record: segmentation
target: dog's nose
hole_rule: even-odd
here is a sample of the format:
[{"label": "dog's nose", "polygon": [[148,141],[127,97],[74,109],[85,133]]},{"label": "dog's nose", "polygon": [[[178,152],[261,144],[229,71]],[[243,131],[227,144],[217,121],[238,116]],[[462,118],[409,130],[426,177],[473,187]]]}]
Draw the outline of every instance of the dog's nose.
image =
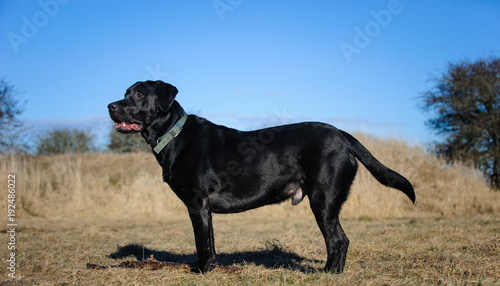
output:
[{"label": "dog's nose", "polygon": [[111,111],[116,111],[114,110],[118,109],[118,105],[116,103],[112,103],[108,105],[108,109]]}]

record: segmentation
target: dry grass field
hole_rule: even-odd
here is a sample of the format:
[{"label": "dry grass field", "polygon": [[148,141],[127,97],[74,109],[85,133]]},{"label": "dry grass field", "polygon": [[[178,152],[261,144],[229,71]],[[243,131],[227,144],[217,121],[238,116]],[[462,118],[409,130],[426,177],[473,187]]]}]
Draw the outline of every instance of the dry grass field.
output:
[{"label": "dry grass field", "polygon": [[4,210],[0,223],[0,256],[4,264],[0,269],[0,285],[278,285],[494,285],[500,283],[500,193],[490,190],[476,171],[462,166],[449,166],[427,154],[420,148],[395,140],[382,140],[355,134],[382,162],[407,177],[414,184],[417,200],[414,206],[402,193],[382,186],[361,166],[350,196],[341,213],[343,227],[351,242],[344,274],[336,275],[322,272],[326,257],[324,242],[306,200],[295,207],[288,202],[235,215],[214,215],[214,224],[218,257],[220,265],[241,267],[241,273],[217,271],[204,275],[173,269],[150,270],[117,268],[101,270],[87,269],[86,264],[113,265],[128,260],[137,261],[151,256],[158,261],[194,264],[196,259],[193,233],[185,207],[161,180],[161,171],[152,154],[145,153],[120,155],[112,154],[70,155],[50,157],[0,157],[0,170],[6,190],[8,174],[16,174],[16,242],[17,254],[16,280],[8,277],[7,262],[9,237],[7,223],[7,192],[2,192],[6,199],[0,199],[0,209]]}]

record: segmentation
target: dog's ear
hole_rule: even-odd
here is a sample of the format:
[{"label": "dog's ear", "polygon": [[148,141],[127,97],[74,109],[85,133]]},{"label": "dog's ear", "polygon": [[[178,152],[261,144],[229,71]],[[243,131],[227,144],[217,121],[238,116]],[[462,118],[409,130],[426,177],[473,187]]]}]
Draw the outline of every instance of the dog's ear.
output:
[{"label": "dog's ear", "polygon": [[160,108],[161,111],[167,113],[170,108],[178,92],[177,88],[170,84],[166,83],[162,81],[157,81],[153,82],[151,81],[147,83],[149,84],[153,87],[156,94],[159,100],[159,104]]}]

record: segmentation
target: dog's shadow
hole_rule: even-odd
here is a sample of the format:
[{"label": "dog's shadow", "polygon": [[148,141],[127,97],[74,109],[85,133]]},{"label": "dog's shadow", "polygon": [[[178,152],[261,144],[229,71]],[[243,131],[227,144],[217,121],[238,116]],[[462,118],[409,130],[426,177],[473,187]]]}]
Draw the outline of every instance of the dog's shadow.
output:
[{"label": "dog's shadow", "polygon": [[[321,270],[310,265],[311,264],[321,264],[325,262],[312,259],[304,258],[297,254],[287,250],[277,241],[268,241],[262,250],[231,253],[225,253],[217,254],[218,265],[223,266],[232,266],[235,264],[253,264],[259,266],[263,266],[269,269],[278,269],[282,268],[309,273]],[[119,246],[117,251],[107,256],[113,259],[119,259],[133,256],[139,261],[144,261],[153,258],[157,261],[181,264],[195,265],[197,261],[197,254],[177,254],[165,251],[158,251],[136,244],[130,244],[125,246]]]}]

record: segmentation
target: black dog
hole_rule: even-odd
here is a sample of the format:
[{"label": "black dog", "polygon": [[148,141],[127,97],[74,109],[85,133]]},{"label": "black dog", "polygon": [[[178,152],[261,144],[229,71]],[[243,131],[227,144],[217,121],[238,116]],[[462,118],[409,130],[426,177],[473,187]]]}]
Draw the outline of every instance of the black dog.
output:
[{"label": "black dog", "polygon": [[164,180],[187,207],[192,223],[195,236],[199,271],[206,272],[217,266],[211,213],[236,213],[271,204],[278,204],[290,198],[293,205],[300,203],[308,195],[311,208],[326,242],[327,252],[326,270],[339,273],[343,271],[349,242],[339,222],[339,213],[342,205],[346,199],[357,170],[357,158],[381,184],[401,190],[414,202],[415,198],[413,187],[407,179],[380,163],[365,147],[349,134],[323,123],[302,123],[275,127],[248,132],[244,132],[218,125],[198,116],[186,114],[175,98],[178,91],[174,86],[160,81],[148,81],[135,83],[125,92],[125,99],[109,104],[108,109],[117,130],[123,133],[141,132],[144,138],[151,146],[158,162],[162,168]]}]

